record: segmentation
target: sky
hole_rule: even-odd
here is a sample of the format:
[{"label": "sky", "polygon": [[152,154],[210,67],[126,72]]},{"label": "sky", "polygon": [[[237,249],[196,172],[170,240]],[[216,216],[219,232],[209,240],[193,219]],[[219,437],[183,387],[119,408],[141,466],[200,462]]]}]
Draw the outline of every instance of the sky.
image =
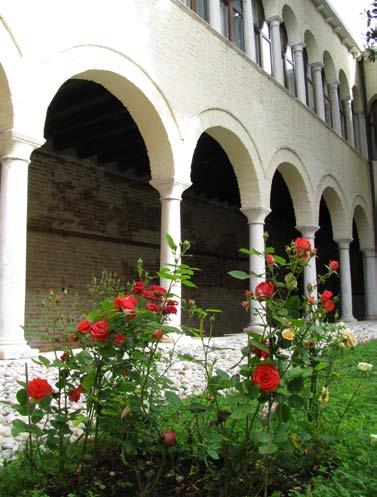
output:
[{"label": "sky", "polygon": [[332,5],[350,32],[361,48],[363,48],[365,42],[363,36],[366,30],[366,17],[360,13],[371,6],[372,0],[328,0]]}]

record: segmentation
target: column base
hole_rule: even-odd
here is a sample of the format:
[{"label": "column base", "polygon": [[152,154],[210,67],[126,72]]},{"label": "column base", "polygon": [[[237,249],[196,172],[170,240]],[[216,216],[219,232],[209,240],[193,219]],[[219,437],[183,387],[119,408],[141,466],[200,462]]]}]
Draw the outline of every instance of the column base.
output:
[{"label": "column base", "polygon": [[244,334],[245,333],[252,332],[257,333],[262,335],[264,331],[265,328],[261,325],[260,324],[256,324],[250,323],[247,327],[243,329]]},{"label": "column base", "polygon": [[26,342],[17,343],[1,342],[0,340],[0,360],[5,360],[16,359],[37,357],[39,354],[39,350],[31,348]]},{"label": "column base", "polygon": [[358,321],[357,319],[352,316],[350,317],[342,317],[339,319],[343,322],[352,324],[353,323],[357,323]]},{"label": "column base", "polygon": [[365,316],[363,320],[368,321],[377,321],[377,314],[372,314],[374,315],[369,315]]}]

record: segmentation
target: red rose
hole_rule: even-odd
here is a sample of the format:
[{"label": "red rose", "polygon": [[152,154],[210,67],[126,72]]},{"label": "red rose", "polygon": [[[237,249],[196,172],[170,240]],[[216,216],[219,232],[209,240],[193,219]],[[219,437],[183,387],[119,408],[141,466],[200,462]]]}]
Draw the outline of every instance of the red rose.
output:
[{"label": "red rose", "polygon": [[108,327],[108,322],[104,320],[100,321],[99,321],[92,324],[90,333],[93,338],[98,341],[102,341],[106,340],[110,332],[109,328]]},{"label": "red rose", "polygon": [[145,308],[153,312],[158,312],[160,310],[159,306],[154,303],[150,302],[146,304]]},{"label": "red rose", "polygon": [[304,238],[297,238],[294,242],[295,250],[296,248],[296,253],[298,257],[304,259],[308,259],[312,250],[311,242],[308,239]]},{"label": "red rose", "polygon": [[[269,357],[270,353],[267,351],[261,349],[257,347],[252,347],[251,350],[251,352],[255,354],[258,358],[262,358],[264,359]],[[269,346],[266,343],[267,347]]]},{"label": "red rose", "polygon": [[267,254],[265,260],[267,265],[272,265],[276,263],[275,259],[272,254]]},{"label": "red rose", "polygon": [[246,291],[245,289],[245,294],[246,298],[250,299],[251,297],[252,299],[253,293],[253,292],[247,289]]},{"label": "red rose", "polygon": [[122,344],[121,343],[126,339],[126,336],[122,334],[118,335],[117,335],[114,340],[114,344],[118,346]]},{"label": "red rose", "polygon": [[29,397],[37,401],[43,400],[46,397],[52,394],[53,390],[51,386],[47,380],[39,378],[35,378],[27,383],[27,393]]},{"label": "red rose", "polygon": [[60,357],[60,359],[63,363],[64,362],[68,359],[69,355],[69,353],[68,352],[64,352]]},{"label": "red rose", "polygon": [[328,312],[332,312],[335,308],[335,302],[331,300],[326,300],[328,301],[323,302],[323,306],[326,310]]},{"label": "red rose", "polygon": [[329,269],[332,271],[336,271],[338,270],[340,265],[338,261],[334,260],[330,260],[329,265]]},{"label": "red rose", "polygon": [[161,340],[162,339],[164,335],[162,331],[163,330],[158,329],[154,329],[152,333],[152,335],[153,339],[157,340]]},{"label": "red rose", "polygon": [[260,299],[265,298],[271,298],[275,290],[275,286],[273,282],[271,281],[266,281],[258,284],[255,289],[255,297]]},{"label": "red rose", "polygon": [[130,296],[118,297],[114,298],[113,301],[114,305],[118,311],[123,311],[127,313],[130,313],[135,312],[138,302],[137,298],[133,295],[128,295]]},{"label": "red rose", "polygon": [[81,320],[77,325],[77,331],[81,333],[82,334],[86,334],[90,331],[91,325],[91,323],[87,320]]},{"label": "red rose", "polygon": [[144,288],[144,282],[139,280],[140,281],[135,281],[134,285],[133,286],[133,290],[132,288],[133,293],[138,294],[143,294]]},{"label": "red rose", "polygon": [[271,392],[275,391],[278,387],[280,383],[280,375],[278,371],[274,365],[270,364],[259,364],[253,372],[252,377],[253,382],[260,387],[263,392]]},{"label": "red rose", "polygon": [[129,375],[129,371],[128,369],[124,369],[122,372],[122,375],[126,377]]},{"label": "red rose", "polygon": [[71,390],[68,394],[69,400],[72,402],[78,402],[80,398],[81,394],[83,390],[81,383],[79,386]]},{"label": "red rose", "polygon": [[176,302],[172,300],[167,300],[167,301],[163,309],[163,313],[164,315],[169,314],[177,314],[177,302]]},{"label": "red rose", "polygon": [[176,432],[173,430],[164,430],[162,434],[162,442],[164,446],[171,447],[175,445],[176,441]]},{"label": "red rose", "polygon": [[154,299],[155,297],[156,296],[152,292],[148,290],[144,290],[142,296],[146,299]]},{"label": "red rose", "polygon": [[328,290],[324,290],[322,294],[320,295],[320,299],[322,303],[323,303],[332,299],[334,293]]},{"label": "red rose", "polygon": [[163,296],[167,293],[166,289],[157,285],[149,285],[147,291],[143,293],[143,296],[147,298],[151,298],[159,301],[163,300]]},{"label": "red rose", "polygon": [[315,304],[315,300],[314,296],[310,296],[309,299],[309,304],[313,305]]}]

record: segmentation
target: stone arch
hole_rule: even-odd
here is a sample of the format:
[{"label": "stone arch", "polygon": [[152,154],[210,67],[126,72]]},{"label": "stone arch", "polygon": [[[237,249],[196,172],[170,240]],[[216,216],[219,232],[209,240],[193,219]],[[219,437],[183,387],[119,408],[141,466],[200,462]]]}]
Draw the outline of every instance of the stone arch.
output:
[{"label": "stone arch", "polygon": [[328,51],[325,51],[323,55],[323,60],[325,76],[327,82],[329,83],[333,82],[337,80],[337,75],[332,57]]},{"label": "stone arch", "polygon": [[348,81],[345,72],[341,69],[339,72],[339,93],[341,100],[349,99],[350,97],[350,89]]},{"label": "stone arch", "polygon": [[320,61],[320,53],[317,42],[314,36],[311,31],[307,29],[304,34],[304,41],[306,48],[308,56],[309,62],[311,63],[315,63]]},{"label": "stone arch", "polygon": [[259,153],[252,139],[245,128],[236,118],[226,111],[219,109],[208,109],[196,115],[193,119],[189,127],[189,133],[185,139],[186,147],[186,156],[192,157],[197,143],[201,135],[205,132],[218,142],[227,155],[236,175],[241,201],[241,206],[245,208],[251,206],[264,206],[268,205],[268,201],[264,193],[264,176],[261,164]]},{"label": "stone arch", "polygon": [[267,183],[269,186],[268,190],[270,193],[273,178],[276,171],[281,174],[288,188],[293,204],[297,226],[314,225],[313,204],[313,190],[311,182],[301,158],[293,151],[287,148],[279,148],[273,156],[269,164],[268,171],[268,178]]},{"label": "stone arch", "polygon": [[335,178],[330,175],[325,175],[318,184],[316,195],[316,215],[319,216],[319,210],[321,198],[325,200],[328,209],[330,214],[334,240],[348,239],[352,239],[352,225],[349,227],[345,197],[339,184]]},{"label": "stone arch", "polygon": [[352,213],[351,220],[351,230],[353,220],[355,221],[360,242],[360,246],[361,250],[369,249],[373,249],[374,245],[374,241],[372,225],[371,219],[369,214],[370,210],[366,202],[362,196],[356,195],[353,201],[351,213]]},{"label": "stone arch", "polygon": [[302,34],[300,31],[296,16],[292,10],[288,5],[284,5],[282,11],[282,16],[286,30],[287,30],[288,38],[290,44],[294,44],[298,43],[302,41]]},{"label": "stone arch", "polygon": [[48,62],[43,68],[43,72],[46,83],[40,94],[39,106],[42,110],[38,113],[36,127],[43,130],[48,107],[54,96],[65,81],[72,78],[89,80],[101,85],[114,95],[128,110],[135,121],[145,142],[150,160],[152,179],[161,179],[173,176],[182,178],[182,171],[176,169],[182,165],[181,156],[180,135],[177,124],[167,101],[150,77],[135,63],[123,55],[110,49],[96,46],[79,46],[67,50]]}]

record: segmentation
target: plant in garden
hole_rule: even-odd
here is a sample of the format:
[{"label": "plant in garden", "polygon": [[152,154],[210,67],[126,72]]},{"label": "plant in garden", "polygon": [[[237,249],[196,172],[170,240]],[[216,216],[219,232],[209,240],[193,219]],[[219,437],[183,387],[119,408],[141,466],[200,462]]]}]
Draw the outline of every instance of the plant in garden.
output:
[{"label": "plant in garden", "polygon": [[[169,325],[169,316],[177,312],[177,303],[173,285],[178,281],[190,286],[196,286],[189,280],[195,271],[181,261],[190,246],[186,241],[179,248],[167,234],[167,241],[175,256],[175,263],[160,270],[159,275],[170,282],[168,289],[154,284],[149,274],[144,272],[141,260],[138,264],[138,280],[128,284],[121,288],[117,279],[108,274],[91,289],[92,301],[97,305],[83,316],[76,324],[75,329],[65,329],[70,341],[78,350],[68,347],[60,357],[56,353],[55,332],[59,320],[54,317],[52,339],[55,358],[51,361],[41,355],[35,362],[57,371],[57,381],[52,385],[44,378],[28,378],[26,369],[26,382],[20,382],[21,388],[17,394],[17,403],[13,406],[24,419],[13,420],[12,432],[14,436],[25,432],[28,436],[27,454],[32,471],[44,469],[37,466],[43,452],[48,451],[59,460],[59,473],[63,475],[68,447],[73,443],[79,444],[82,460],[92,459],[96,463],[101,446],[105,444],[118,452],[126,466],[131,456],[135,462],[134,470],[139,489],[139,495],[145,495],[156,485],[161,471],[149,471],[148,478],[143,478],[142,473],[144,466],[142,459],[147,446],[155,444],[162,470],[166,450],[175,444],[175,436],[172,430],[161,428],[158,417],[163,391],[172,387],[164,371],[158,371],[157,364],[161,356],[158,346],[164,335],[176,330]],[[111,282],[117,291],[111,297]]]}]

